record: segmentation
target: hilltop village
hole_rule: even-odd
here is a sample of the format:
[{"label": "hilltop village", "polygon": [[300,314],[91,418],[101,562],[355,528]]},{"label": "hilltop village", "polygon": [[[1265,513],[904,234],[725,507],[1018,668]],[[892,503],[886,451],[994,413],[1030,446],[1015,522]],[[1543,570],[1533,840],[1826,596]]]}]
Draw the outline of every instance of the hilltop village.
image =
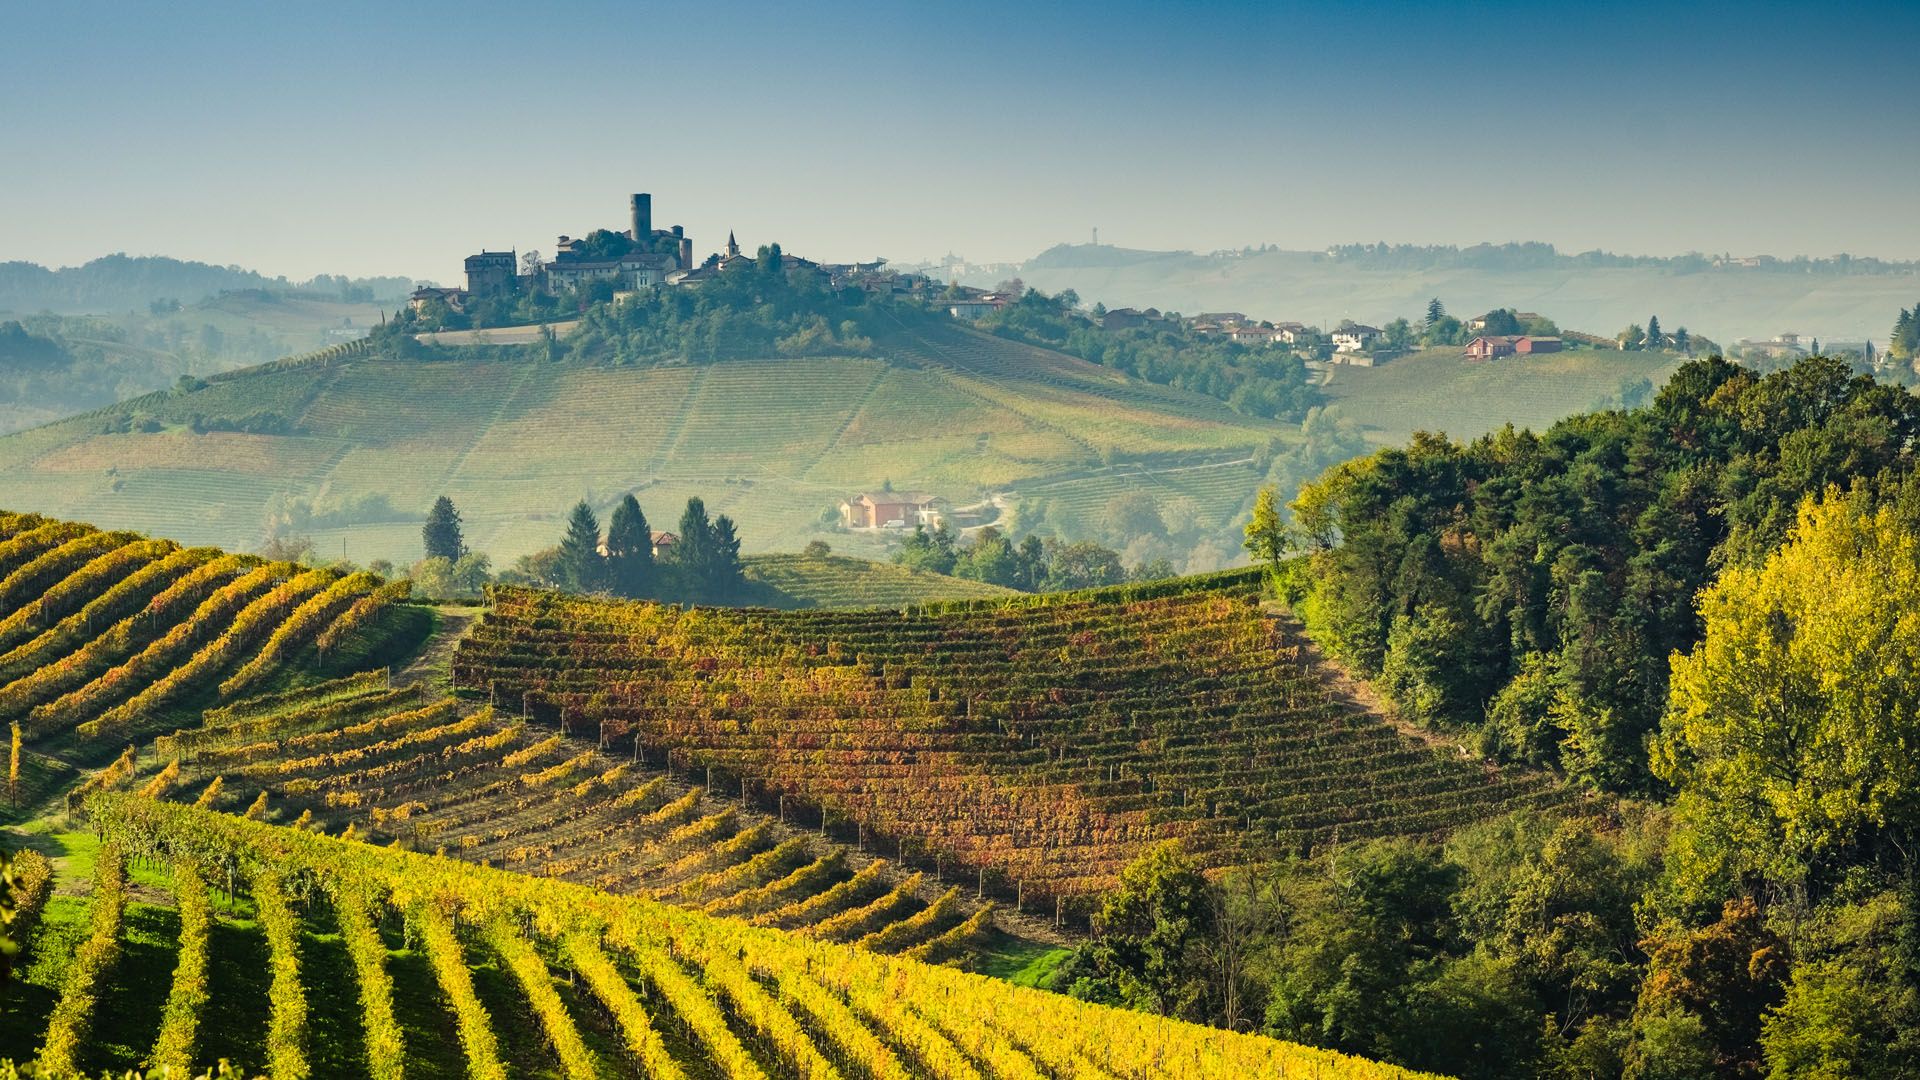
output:
[{"label": "hilltop village", "polygon": [[[455,313],[466,313],[476,303],[542,294],[575,300],[580,307],[657,286],[694,286],[730,270],[755,264],[755,257],[745,254],[731,232],[723,249],[695,262],[693,241],[682,225],[654,228],[651,193],[634,193],[629,198],[629,223],[625,229],[597,229],[581,237],[558,235],[552,260],[544,259],[536,252],[482,250],[464,259],[465,288],[422,287],[412,294],[409,305],[417,312],[430,311],[438,304]],[[926,275],[888,271],[884,259],[866,263],[825,264],[788,254],[779,255],[784,270],[812,270],[826,276],[834,289],[857,288],[873,293],[927,294],[933,284]]]}]

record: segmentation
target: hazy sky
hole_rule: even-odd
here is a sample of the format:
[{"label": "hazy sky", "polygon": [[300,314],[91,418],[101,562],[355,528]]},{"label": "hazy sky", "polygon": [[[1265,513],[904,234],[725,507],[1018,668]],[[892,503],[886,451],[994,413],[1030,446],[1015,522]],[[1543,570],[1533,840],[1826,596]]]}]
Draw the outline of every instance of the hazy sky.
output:
[{"label": "hazy sky", "polygon": [[457,279],[462,256],[483,246],[551,249],[554,235],[624,225],[628,192],[652,191],[657,224],[684,223],[704,253],[735,228],[748,248],[771,239],[815,257],[1019,259],[1098,227],[1103,243],[1202,250],[1268,242],[1307,249],[1347,241],[1447,243],[1540,239],[1564,248],[1664,254],[1690,250],[1920,257],[1920,92],[1914,88],[1920,4],[1595,4],[1545,0],[1525,4],[859,3],[106,3],[0,1],[0,257],[67,266],[111,251],[174,255],[301,277],[324,271]]}]

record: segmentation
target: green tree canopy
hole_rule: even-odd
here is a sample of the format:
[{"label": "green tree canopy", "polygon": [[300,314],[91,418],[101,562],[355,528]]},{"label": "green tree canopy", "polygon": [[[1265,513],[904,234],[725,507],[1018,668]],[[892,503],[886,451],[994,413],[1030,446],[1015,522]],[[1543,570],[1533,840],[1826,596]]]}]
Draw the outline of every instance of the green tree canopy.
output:
[{"label": "green tree canopy", "polygon": [[1920,643],[1920,485],[1908,483],[1879,497],[1865,484],[1844,496],[1834,489],[1803,506],[1786,544],[1758,567],[1730,566],[1702,599],[1705,634],[1692,653],[1674,658],[1671,700],[1652,759],[1655,774],[1677,788],[1676,865],[1683,881],[1701,892],[1719,892],[1732,880],[1753,875],[1782,887],[1819,889],[1852,856],[1879,846],[1910,853],[1920,829]]},{"label": "green tree canopy", "polygon": [[652,585],[653,555],[651,528],[635,497],[628,493],[616,507],[609,520],[606,539],[608,580],[612,590],[623,597],[640,598],[648,596]]},{"label": "green tree canopy", "polygon": [[466,553],[460,515],[449,497],[442,495],[433,504],[423,530],[423,541],[425,557],[456,561]]},{"label": "green tree canopy", "polygon": [[604,564],[600,551],[600,527],[596,516],[587,502],[582,499],[571,511],[566,532],[561,542],[556,571],[567,588],[582,592],[591,592],[604,585]]}]

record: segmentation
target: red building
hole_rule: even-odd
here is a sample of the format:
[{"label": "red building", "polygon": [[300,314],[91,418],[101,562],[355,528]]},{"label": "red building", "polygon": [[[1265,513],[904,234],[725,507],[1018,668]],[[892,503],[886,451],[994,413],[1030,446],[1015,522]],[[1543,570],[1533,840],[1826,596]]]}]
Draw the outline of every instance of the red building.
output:
[{"label": "red building", "polygon": [[1559,337],[1541,337],[1501,335],[1479,336],[1467,345],[1465,353],[1468,359],[1489,360],[1516,354],[1527,355],[1562,351],[1562,343]]}]

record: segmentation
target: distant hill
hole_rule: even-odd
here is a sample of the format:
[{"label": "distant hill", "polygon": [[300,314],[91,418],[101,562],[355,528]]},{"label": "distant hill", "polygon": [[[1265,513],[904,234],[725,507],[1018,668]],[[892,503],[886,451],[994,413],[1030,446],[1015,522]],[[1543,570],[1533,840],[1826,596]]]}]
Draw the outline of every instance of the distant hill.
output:
[{"label": "distant hill", "polygon": [[1340,413],[1359,422],[1372,443],[1403,444],[1418,430],[1443,432],[1458,439],[1470,439],[1510,423],[1540,431],[1568,416],[1593,409],[1633,406],[1652,394],[1682,362],[1682,357],[1667,352],[1576,350],[1541,355],[1505,357],[1493,362],[1470,362],[1458,347],[1422,350],[1373,368],[1334,365],[1320,391]]},{"label": "distant hill", "polygon": [[[966,505],[998,491],[1012,513],[1039,513],[1067,535],[1092,533],[1116,494],[1152,492],[1171,528],[1210,543],[1220,562],[1239,554],[1235,523],[1259,482],[1253,456],[1291,428],[1235,413],[1219,400],[1142,382],[1112,370],[941,322],[901,331],[875,343],[874,356],[747,360],[648,367],[529,361],[513,350],[478,350],[468,359],[343,358],[235,372],[189,392],[165,391],[0,440],[0,503],[245,550],[262,543],[268,510],[298,502],[321,554],[409,562],[420,555],[420,522],[435,496],[449,494],[466,517],[468,543],[501,565],[558,541],[570,505],[583,497],[602,509],[633,490],[657,528],[670,529],[691,494],[737,521],[748,552],[797,549],[846,496],[890,482]],[[885,556],[878,536],[835,533],[829,539],[840,554]]]},{"label": "distant hill", "polygon": [[350,302],[325,295],[251,289],[221,294],[188,304],[167,303],[99,315],[32,314],[0,317],[0,434],[52,421],[145,392],[168,388],[182,375],[205,376],[365,336],[387,314],[377,302]]},{"label": "distant hill", "polygon": [[401,298],[414,286],[410,278],[394,277],[353,279],[325,274],[302,282],[267,276],[235,266],[226,267],[159,256],[131,256],[121,253],[98,258],[79,266],[51,269],[31,262],[15,261],[0,263],[0,313],[24,314],[45,311],[64,313],[113,313],[146,309],[152,302],[170,300],[186,305],[228,291],[263,290],[276,293],[305,292],[320,298],[360,302]]},{"label": "distant hill", "polygon": [[827,608],[899,607],[942,600],[981,599],[1019,595],[1014,591],[1000,586],[891,564],[831,555],[777,554],[748,557],[745,561],[747,578],[772,586],[804,606]]},{"label": "distant hill", "polygon": [[[1721,342],[1793,331],[1827,340],[1885,340],[1896,311],[1920,298],[1920,264],[1855,260],[1727,260],[1725,266],[1703,256],[1662,259],[1556,252],[1547,244],[1525,244],[1458,249],[1354,246],[1334,253],[1270,249],[1204,255],[1073,244],[1053,247],[1021,265],[1017,273],[1027,284],[1050,291],[1072,288],[1087,302],[1194,312],[1236,310],[1257,318],[1331,326],[1344,318],[1375,325],[1403,316],[1416,321],[1437,296],[1458,316],[1505,306],[1545,313],[1566,327],[1608,334],[1657,314],[1669,329],[1682,326]],[[1005,274],[996,272],[962,278],[968,284],[991,287]]]}]

